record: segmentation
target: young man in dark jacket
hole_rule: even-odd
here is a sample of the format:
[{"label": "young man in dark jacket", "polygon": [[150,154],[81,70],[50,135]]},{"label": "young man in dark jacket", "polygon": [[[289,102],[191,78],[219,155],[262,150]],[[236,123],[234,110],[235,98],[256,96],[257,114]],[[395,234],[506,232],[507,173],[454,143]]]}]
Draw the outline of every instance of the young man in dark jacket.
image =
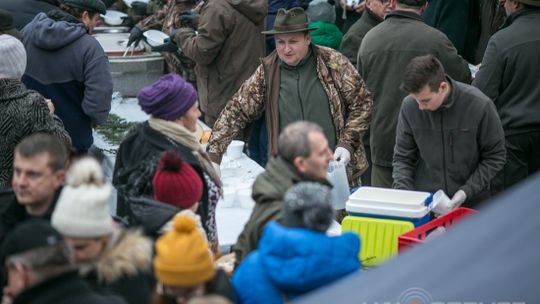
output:
[{"label": "young man in dark jacket", "polygon": [[500,120],[493,104],[489,98],[472,86],[455,81],[446,76],[441,63],[431,54],[413,59],[406,69],[402,89],[410,95],[404,99],[400,113],[396,133],[396,142],[393,161],[393,187],[398,189],[417,190],[434,192],[442,188],[451,198],[451,206],[456,208],[465,203],[465,206],[474,207],[483,199],[489,196],[489,188],[490,182],[498,171],[502,169],[505,159],[504,136]]},{"label": "young man in dark jacket", "polygon": [[493,100],[502,122],[505,135],[505,141],[507,152],[507,162],[502,172],[496,179],[494,186],[496,192],[501,191],[532,175],[540,169],[540,86],[538,85],[540,60],[540,36],[537,32],[540,27],[540,0],[508,0],[503,3],[508,17],[502,29],[495,33],[489,41],[484,58],[473,85],[479,89]]},{"label": "young man in dark jacket", "polygon": [[55,106],[57,114],[62,120],[73,141],[73,145],[79,153],[86,153],[93,142],[92,127],[102,124],[106,121],[111,106],[112,90],[112,82],[110,65],[101,45],[90,35],[99,18],[99,13],[106,14],[105,5],[99,0],[63,0],[59,10],[51,11],[47,13],[39,13],[22,31],[24,37],[23,41],[28,55],[28,64],[23,80],[24,84],[29,88],[37,91],[47,98],[51,99]]},{"label": "young man in dark jacket", "polygon": [[399,87],[403,79],[403,71],[411,59],[421,55],[434,54],[442,63],[450,77],[469,84],[471,77],[467,62],[458,55],[457,51],[445,34],[424,23],[421,16],[427,7],[427,0],[392,0],[391,6],[395,5],[395,9],[386,15],[385,21],[376,26],[367,33],[360,47],[357,65],[359,73],[363,76],[368,90],[373,94],[373,102],[374,106],[372,119],[370,139],[372,162],[372,186],[391,188],[392,184],[392,159],[396,126],[401,102],[405,96],[404,92],[400,91]]}]

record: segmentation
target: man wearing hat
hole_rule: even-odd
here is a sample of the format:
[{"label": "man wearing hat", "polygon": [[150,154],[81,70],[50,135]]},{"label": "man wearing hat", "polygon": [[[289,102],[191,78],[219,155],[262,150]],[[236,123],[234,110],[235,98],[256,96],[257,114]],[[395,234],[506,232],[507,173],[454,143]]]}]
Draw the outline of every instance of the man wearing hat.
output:
[{"label": "man wearing hat", "polygon": [[506,164],[492,186],[496,192],[501,191],[532,175],[540,169],[540,114],[540,86],[538,86],[540,59],[540,36],[538,32],[540,25],[540,0],[507,0],[502,2],[508,16],[501,30],[494,34],[489,41],[480,69],[473,84],[494,101],[499,114],[505,134],[505,144],[507,151]]},{"label": "man wearing hat", "polygon": [[101,45],[90,34],[98,21],[100,13],[106,14],[106,6],[99,0],[61,0],[60,10],[54,10],[47,13],[39,13],[22,31],[24,37],[23,42],[27,51],[28,63],[23,82],[30,89],[37,91],[47,98],[52,100],[55,107],[55,112],[60,118],[73,141],[73,145],[79,153],[86,153],[93,143],[92,128],[105,122],[111,107],[112,89],[112,81],[110,65]]},{"label": "man wearing hat", "polygon": [[73,262],[73,254],[71,248],[65,243],[60,234],[45,221],[33,220],[19,226],[9,234],[2,246],[2,260],[5,264],[9,277],[8,285],[4,288],[2,303],[11,303],[15,304],[24,303],[48,303],[52,304],[71,303],[93,304],[106,303],[115,304],[126,303],[121,299],[115,296],[101,296],[92,291],[91,287],[79,277],[76,267]]},{"label": "man wearing hat", "polygon": [[369,125],[372,103],[363,81],[348,59],[336,51],[325,47],[312,45],[309,31],[316,29],[307,26],[307,17],[302,8],[294,8],[290,10],[279,10],[272,30],[263,32],[263,34],[275,34],[276,50],[268,56],[262,59],[262,63],[250,78],[246,80],[221,113],[213,129],[208,148],[210,156],[214,162],[219,163],[226,148],[233,138],[251,122],[260,117],[265,110],[268,133],[269,155],[276,155],[278,134],[290,123],[301,120],[311,121],[321,126],[334,154],[334,159],[349,163],[350,179],[354,185],[358,183],[358,178],[367,166],[364,150],[361,144],[362,137]]}]

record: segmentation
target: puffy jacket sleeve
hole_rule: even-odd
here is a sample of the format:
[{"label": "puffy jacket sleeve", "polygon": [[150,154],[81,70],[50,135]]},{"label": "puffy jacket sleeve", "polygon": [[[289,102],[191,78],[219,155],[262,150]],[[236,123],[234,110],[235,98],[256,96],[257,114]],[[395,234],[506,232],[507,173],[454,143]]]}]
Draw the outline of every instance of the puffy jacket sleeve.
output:
[{"label": "puffy jacket sleeve", "polygon": [[264,110],[265,98],[264,87],[265,89],[264,70],[261,64],[252,76],[245,81],[240,88],[227,103],[213,127],[207,150],[210,157],[215,163],[220,163],[224,152],[226,148],[237,134],[247,126],[247,124],[253,121],[261,116]]},{"label": "puffy jacket sleeve", "polygon": [[411,127],[406,115],[406,109],[410,100],[405,99],[401,108],[396,129],[396,141],[394,149],[393,162],[393,170],[392,174],[393,180],[393,188],[397,189],[414,190],[414,173],[418,159],[418,148],[415,141]]},{"label": "puffy jacket sleeve", "polygon": [[504,137],[504,133],[500,119],[493,103],[487,103],[484,110],[484,114],[479,125],[478,132],[478,137],[480,152],[480,161],[478,165],[466,182],[460,189],[464,191],[469,199],[488,188],[491,181],[495,176],[503,167],[506,161],[506,153]]},{"label": "puffy jacket sleeve", "polygon": [[84,77],[84,97],[81,105],[84,112],[87,115],[91,118],[92,123],[99,125],[105,123],[111,108],[111,103],[113,88],[110,65],[108,59],[103,50],[96,40],[95,42],[96,45],[94,51],[87,54],[89,58],[85,60]]}]

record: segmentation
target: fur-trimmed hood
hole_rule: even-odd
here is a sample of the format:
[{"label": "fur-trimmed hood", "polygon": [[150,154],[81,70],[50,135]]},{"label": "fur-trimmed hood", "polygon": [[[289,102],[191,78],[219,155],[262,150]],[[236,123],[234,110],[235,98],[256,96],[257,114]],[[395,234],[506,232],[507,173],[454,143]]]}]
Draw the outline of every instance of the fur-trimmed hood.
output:
[{"label": "fur-trimmed hood", "polygon": [[94,269],[97,275],[97,279],[100,284],[109,284],[125,276],[129,277],[138,275],[140,273],[150,273],[151,269],[152,251],[152,244],[151,240],[143,236],[141,230],[116,230],[113,234],[111,241],[108,248],[94,265]]}]

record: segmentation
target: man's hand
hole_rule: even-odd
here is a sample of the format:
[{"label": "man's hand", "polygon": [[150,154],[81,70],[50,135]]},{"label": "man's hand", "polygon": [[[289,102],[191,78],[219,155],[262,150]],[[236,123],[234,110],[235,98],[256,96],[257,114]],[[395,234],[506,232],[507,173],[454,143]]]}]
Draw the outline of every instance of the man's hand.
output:
[{"label": "man's hand", "polygon": [[134,42],[134,47],[136,47],[139,43],[141,39],[142,41],[143,36],[143,32],[141,28],[136,25],[136,26],[133,27],[130,33],[130,34],[127,45],[128,47],[132,45]]},{"label": "man's hand", "polygon": [[178,51],[178,47],[176,43],[173,40],[169,39],[165,39],[164,42],[164,44],[154,47],[151,48],[152,51],[159,52],[168,52],[173,53],[177,51]]},{"label": "man's hand", "polygon": [[184,11],[180,13],[181,19],[182,24],[186,26],[191,28],[196,29],[198,28],[199,20],[199,14],[191,10],[187,11]]},{"label": "man's hand", "polygon": [[462,190],[458,190],[454,195],[450,201],[450,205],[452,209],[453,210],[459,207],[466,201],[467,197],[466,193]]},{"label": "man's hand", "polygon": [[335,150],[333,158],[334,158],[334,160],[344,164],[345,165],[347,165],[350,161],[351,157],[350,152],[346,149],[342,147],[337,147]]}]

